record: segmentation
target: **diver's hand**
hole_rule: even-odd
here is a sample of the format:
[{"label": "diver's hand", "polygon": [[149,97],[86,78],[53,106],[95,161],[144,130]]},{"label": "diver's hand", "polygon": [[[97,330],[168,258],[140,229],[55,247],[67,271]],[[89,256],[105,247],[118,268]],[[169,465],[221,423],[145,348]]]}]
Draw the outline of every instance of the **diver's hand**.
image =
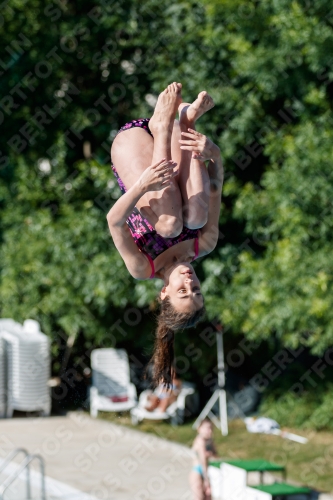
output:
[{"label": "diver's hand", "polygon": [[138,181],[140,188],[144,194],[149,191],[158,191],[169,186],[171,183],[172,178],[176,176],[178,172],[174,172],[174,168],[176,167],[177,163],[171,160],[169,161],[163,159],[158,162],[148,167],[141,175]]},{"label": "diver's hand", "polygon": [[202,161],[212,160],[220,158],[220,150],[218,146],[214,143],[206,136],[194,130],[189,128],[187,132],[182,132],[182,138],[183,139],[179,140],[180,145],[180,149],[192,151],[192,158]]}]

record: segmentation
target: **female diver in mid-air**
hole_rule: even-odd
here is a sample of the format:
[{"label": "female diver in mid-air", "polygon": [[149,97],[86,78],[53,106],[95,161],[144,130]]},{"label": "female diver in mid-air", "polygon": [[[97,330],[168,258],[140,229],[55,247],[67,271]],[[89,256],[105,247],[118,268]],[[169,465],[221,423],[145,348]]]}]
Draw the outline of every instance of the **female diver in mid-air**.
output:
[{"label": "female diver in mid-air", "polygon": [[[195,326],[204,313],[204,301],[200,289],[200,283],[190,262],[209,253],[215,248],[218,238],[218,227],[223,179],[223,169],[219,147],[206,137],[195,130],[196,120],[214,106],[213,100],[204,90],[192,104],[182,102],[180,83],[172,83],[159,95],[152,118],[135,120],[123,126],[118,133],[111,147],[112,168],[123,194],[112,207],[107,216],[108,224],[114,243],[131,275],[137,279],[144,280],[156,277],[165,281],[159,296],[161,307],[156,334],[153,358],[153,381],[155,385],[162,382],[170,386],[172,379],[171,373],[174,354],[174,331]],[[177,109],[179,113],[179,121],[175,121]]]}]

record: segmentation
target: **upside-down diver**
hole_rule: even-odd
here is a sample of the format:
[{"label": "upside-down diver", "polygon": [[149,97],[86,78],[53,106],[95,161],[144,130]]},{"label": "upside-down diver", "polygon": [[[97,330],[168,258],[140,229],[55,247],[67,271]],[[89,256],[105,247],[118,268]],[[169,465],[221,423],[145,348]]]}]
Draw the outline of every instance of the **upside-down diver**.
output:
[{"label": "upside-down diver", "polygon": [[[113,142],[111,150],[112,169],[117,179],[122,195],[108,213],[107,220],[114,243],[129,272],[137,280],[160,278],[165,282],[159,295],[161,310],[158,319],[153,357],[153,381],[156,386],[160,382],[171,385],[171,371],[174,354],[174,331],[195,326],[204,313],[204,301],[199,282],[191,262],[212,252],[218,241],[218,226],[224,172],[219,147],[207,137],[195,130],[196,121],[214,106],[213,99],[203,90],[193,103],[183,103],[181,95],[182,84],[173,82],[159,95],[153,115],[150,119],[138,119],[124,125],[119,131]],[[175,120],[178,109],[179,120]]]}]

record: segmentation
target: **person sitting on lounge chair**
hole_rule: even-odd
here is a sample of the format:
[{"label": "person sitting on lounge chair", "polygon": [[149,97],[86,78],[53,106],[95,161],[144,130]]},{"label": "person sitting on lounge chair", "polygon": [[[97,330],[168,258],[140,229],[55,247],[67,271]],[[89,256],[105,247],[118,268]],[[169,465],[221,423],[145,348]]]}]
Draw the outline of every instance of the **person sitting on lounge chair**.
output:
[{"label": "person sitting on lounge chair", "polygon": [[153,393],[148,396],[147,404],[145,409],[152,412],[153,411],[165,412],[170,405],[176,401],[181,389],[182,384],[181,381],[175,373],[173,376],[171,388],[168,390],[165,384],[161,384],[157,387]]}]

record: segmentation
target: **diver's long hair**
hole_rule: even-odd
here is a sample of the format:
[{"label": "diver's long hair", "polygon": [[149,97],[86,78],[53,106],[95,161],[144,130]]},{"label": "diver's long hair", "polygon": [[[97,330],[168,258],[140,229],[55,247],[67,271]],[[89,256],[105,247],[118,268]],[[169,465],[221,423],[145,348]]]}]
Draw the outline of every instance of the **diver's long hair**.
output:
[{"label": "diver's long hair", "polygon": [[204,306],[196,311],[187,313],[181,313],[175,310],[167,296],[165,299],[160,301],[161,306],[161,310],[157,320],[157,328],[155,334],[155,340],[153,354],[149,364],[152,366],[152,385],[155,387],[160,384],[164,384],[169,388],[172,383],[174,355],[174,341],[175,331],[187,328],[195,327],[205,313]]}]

